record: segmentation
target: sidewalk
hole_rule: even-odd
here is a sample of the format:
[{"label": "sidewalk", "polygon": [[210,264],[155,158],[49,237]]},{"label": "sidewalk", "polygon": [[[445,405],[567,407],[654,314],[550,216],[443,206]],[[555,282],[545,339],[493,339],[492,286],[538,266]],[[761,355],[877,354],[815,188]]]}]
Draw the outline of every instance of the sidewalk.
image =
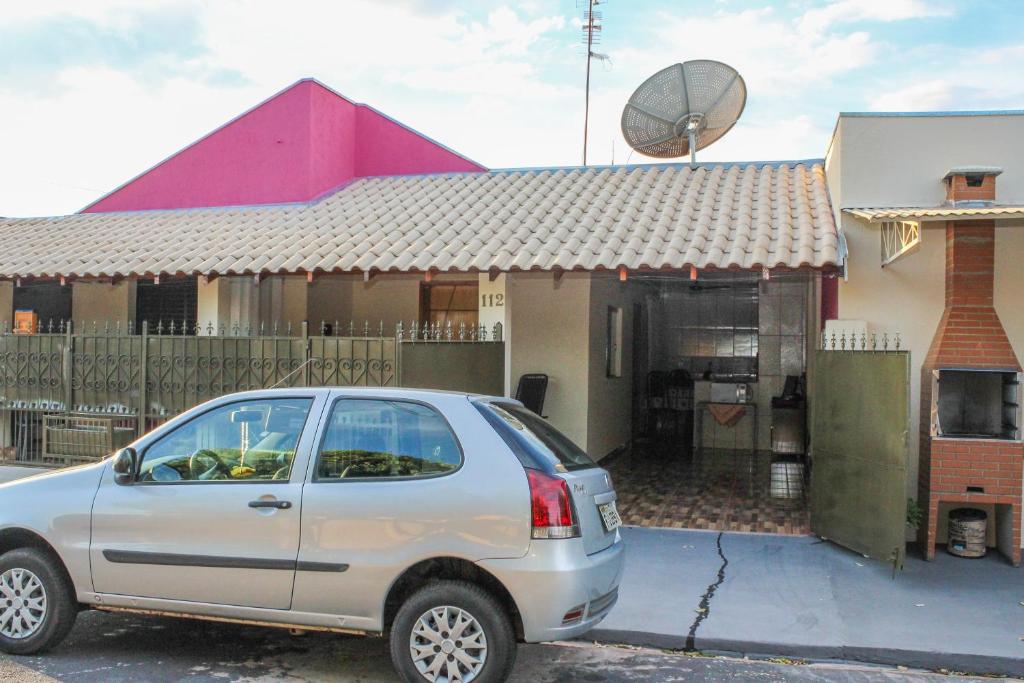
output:
[{"label": "sidewalk", "polygon": [[626,528],[627,567],[618,603],[607,619],[586,637],[604,642],[815,659],[851,660],[925,668],[1024,676],[1024,570],[1012,567],[996,552],[981,560],[958,559],[941,551],[930,564],[912,555],[894,581],[891,568],[813,537]]}]

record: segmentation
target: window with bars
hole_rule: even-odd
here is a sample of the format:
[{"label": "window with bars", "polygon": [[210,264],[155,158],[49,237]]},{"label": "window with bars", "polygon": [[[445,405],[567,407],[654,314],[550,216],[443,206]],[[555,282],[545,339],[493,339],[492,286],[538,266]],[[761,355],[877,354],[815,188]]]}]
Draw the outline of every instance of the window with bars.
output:
[{"label": "window with bars", "polygon": [[137,284],[136,299],[136,319],[138,323],[137,329],[141,329],[141,322],[147,322],[151,330],[155,329],[161,322],[166,330],[172,321],[176,329],[194,330],[197,318],[198,287],[196,277],[163,279],[157,284],[152,280],[139,280]]}]

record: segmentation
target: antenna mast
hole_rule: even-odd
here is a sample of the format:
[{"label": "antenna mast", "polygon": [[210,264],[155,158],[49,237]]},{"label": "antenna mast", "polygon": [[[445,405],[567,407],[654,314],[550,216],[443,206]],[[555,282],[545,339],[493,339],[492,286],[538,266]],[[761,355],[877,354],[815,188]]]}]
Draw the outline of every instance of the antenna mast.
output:
[{"label": "antenna mast", "polygon": [[577,6],[586,6],[582,18],[583,41],[586,45],[587,52],[586,57],[585,106],[583,137],[583,165],[587,166],[587,147],[589,112],[590,78],[592,57],[594,57],[593,46],[600,42],[602,12],[595,12],[594,7],[608,0],[577,0]]}]

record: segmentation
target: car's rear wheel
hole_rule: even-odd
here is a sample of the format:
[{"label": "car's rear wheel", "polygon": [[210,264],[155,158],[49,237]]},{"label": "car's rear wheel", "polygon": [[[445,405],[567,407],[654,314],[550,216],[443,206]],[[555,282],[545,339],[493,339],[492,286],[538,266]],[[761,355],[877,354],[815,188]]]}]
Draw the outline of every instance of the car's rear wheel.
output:
[{"label": "car's rear wheel", "polygon": [[48,554],[35,548],[20,548],[0,555],[0,651],[10,654],[34,654],[50,648],[61,642],[73,626],[77,612],[70,587],[53,558]]},{"label": "car's rear wheel", "polygon": [[514,664],[516,653],[516,639],[509,617],[502,605],[489,593],[475,584],[462,581],[440,581],[429,584],[411,595],[400,608],[392,625],[390,637],[390,651],[395,668],[407,683],[453,683],[457,682],[495,683],[507,680]]}]

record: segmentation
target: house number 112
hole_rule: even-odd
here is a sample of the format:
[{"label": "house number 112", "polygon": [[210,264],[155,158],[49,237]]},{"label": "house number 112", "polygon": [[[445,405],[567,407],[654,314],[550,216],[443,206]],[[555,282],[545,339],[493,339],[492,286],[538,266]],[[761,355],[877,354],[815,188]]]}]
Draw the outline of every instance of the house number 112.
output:
[{"label": "house number 112", "polygon": [[481,295],[481,308],[496,307],[504,307],[504,294],[499,293],[497,294],[485,294]]}]

